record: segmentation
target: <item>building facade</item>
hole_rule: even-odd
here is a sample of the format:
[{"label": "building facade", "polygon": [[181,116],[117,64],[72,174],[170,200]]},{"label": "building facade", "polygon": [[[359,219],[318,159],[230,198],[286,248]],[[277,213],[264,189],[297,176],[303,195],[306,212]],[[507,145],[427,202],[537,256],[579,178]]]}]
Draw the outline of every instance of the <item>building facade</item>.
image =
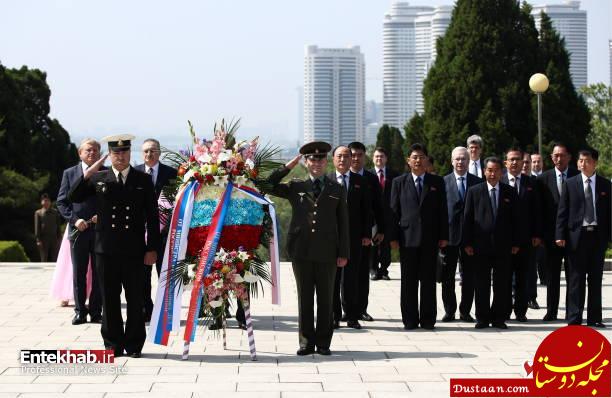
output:
[{"label": "building facade", "polygon": [[383,123],[400,128],[417,112],[422,113],[424,109],[422,93],[423,83],[436,57],[436,40],[444,34],[450,23],[453,6],[447,6],[434,7],[428,6],[412,6],[406,2],[395,2],[392,6],[390,11],[385,15],[383,25]]},{"label": "building facade", "polygon": [[570,71],[574,85],[577,89],[588,84],[587,30],[587,11],[580,9],[580,1],[566,1],[561,4],[533,6],[532,12],[537,28],[539,31],[541,20],[541,12],[544,11],[550,18],[553,26],[557,31],[565,40],[565,46],[570,58]]},{"label": "building facade", "polygon": [[316,46],[307,46],[305,55],[304,88],[304,143],[315,141],[327,141],[333,146],[349,143],[356,140],[363,141],[364,137],[365,102],[365,62],[359,46],[347,48],[320,48]]}]

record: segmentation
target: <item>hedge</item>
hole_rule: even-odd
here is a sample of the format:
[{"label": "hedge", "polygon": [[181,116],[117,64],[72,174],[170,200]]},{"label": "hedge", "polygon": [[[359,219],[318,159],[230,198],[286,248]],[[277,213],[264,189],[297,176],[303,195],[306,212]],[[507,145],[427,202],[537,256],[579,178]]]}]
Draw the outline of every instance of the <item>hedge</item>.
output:
[{"label": "hedge", "polygon": [[19,242],[15,241],[0,241],[0,262],[28,262],[30,261],[25,252],[22,246]]}]

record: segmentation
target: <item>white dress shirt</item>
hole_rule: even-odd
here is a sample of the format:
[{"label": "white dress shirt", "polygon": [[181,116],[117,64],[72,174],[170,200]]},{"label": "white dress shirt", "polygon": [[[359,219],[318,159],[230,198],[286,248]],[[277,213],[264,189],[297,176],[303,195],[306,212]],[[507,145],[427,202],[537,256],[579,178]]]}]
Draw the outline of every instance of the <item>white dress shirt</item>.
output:
[{"label": "white dress shirt", "polygon": [[124,170],[120,172],[116,169],[113,167],[112,166],[112,170],[115,176],[116,180],[118,179],[118,174],[121,173],[122,175],[122,179],[124,186],[131,167],[131,166],[128,165]]},{"label": "white dress shirt", "polygon": [[[350,175],[350,171],[347,171],[344,175],[346,176],[346,180],[344,183],[343,178],[343,174],[337,171],[336,172],[336,177],[337,181],[340,185],[344,186],[347,191],[348,191],[349,187]],[[346,183],[346,185],[343,184]]]},{"label": "white dress shirt", "polygon": [[482,167],[481,169],[480,159],[475,159],[477,160],[470,160],[468,170],[470,173],[479,177],[482,178]]},{"label": "white dress shirt", "polygon": [[511,173],[508,173],[508,177],[509,185],[516,188],[518,194],[519,192],[520,194],[520,184],[521,174],[520,174],[517,176],[512,175]]},{"label": "white dress shirt", "polygon": [[592,192],[592,196],[594,212],[594,221],[590,223],[587,223],[586,220],[583,220],[583,226],[597,226],[597,220],[596,197],[596,174],[594,173],[591,177],[587,177],[585,174],[581,173],[583,184],[583,192],[586,192],[587,184],[587,179],[590,179],[590,184]]}]

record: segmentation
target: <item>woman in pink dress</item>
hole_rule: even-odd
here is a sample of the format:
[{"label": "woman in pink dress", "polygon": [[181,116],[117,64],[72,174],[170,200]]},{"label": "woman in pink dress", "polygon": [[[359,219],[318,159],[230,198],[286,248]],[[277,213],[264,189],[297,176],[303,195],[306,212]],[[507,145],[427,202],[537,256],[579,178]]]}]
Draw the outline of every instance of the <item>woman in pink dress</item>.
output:
[{"label": "woman in pink dress", "polygon": [[[62,307],[68,306],[69,300],[73,300],[73,272],[70,247],[71,243],[68,239],[68,229],[66,227],[62,240],[50,288],[50,294],[52,298],[59,300]],[[90,262],[87,274],[87,295],[88,297],[91,290],[91,262]]]}]

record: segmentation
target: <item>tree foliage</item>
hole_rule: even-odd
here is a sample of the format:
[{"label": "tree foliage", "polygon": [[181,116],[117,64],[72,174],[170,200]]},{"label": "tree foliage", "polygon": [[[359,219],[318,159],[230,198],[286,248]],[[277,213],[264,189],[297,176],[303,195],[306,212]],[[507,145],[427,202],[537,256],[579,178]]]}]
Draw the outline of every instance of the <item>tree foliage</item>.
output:
[{"label": "tree foliage", "polygon": [[[588,110],[574,90],[569,73],[569,60],[562,41],[547,21],[543,20],[541,38],[536,29],[530,5],[512,0],[458,0],[453,11],[451,22],[444,36],[437,40],[437,59],[425,79],[423,92],[425,111],[422,117],[423,133],[419,133],[419,119],[413,117],[405,127],[408,141],[420,136],[432,155],[440,162],[436,167],[442,173],[449,169],[449,154],[456,145],[463,145],[470,134],[479,134],[484,140],[484,155],[500,155],[510,146],[516,145],[532,149],[537,141],[537,100],[528,87],[529,76],[537,72],[545,72],[551,80],[551,87],[544,97],[544,142],[548,143],[554,139],[563,139],[573,151],[583,143],[588,132]],[[561,125],[569,126],[562,130]]]},{"label": "tree foliage", "polygon": [[0,240],[20,240],[31,259],[37,257],[32,228],[33,211],[38,207],[39,194],[47,191],[51,197],[55,197],[58,191],[63,170],[77,162],[78,158],[75,147],[66,131],[57,120],[49,117],[50,108],[49,101],[51,92],[46,80],[46,74],[40,70],[23,67],[19,69],[9,69],[0,64],[0,210],[3,215],[2,227],[0,227]]},{"label": "tree foliage", "polygon": [[387,124],[383,124],[379,130],[377,136],[376,147],[380,147],[384,148],[388,155],[388,167],[398,171],[403,171],[405,168],[405,156],[403,150],[404,142],[404,138],[401,132],[398,128],[390,126]]},{"label": "tree foliage", "polygon": [[591,114],[591,132],[587,138],[588,144],[599,151],[598,173],[607,176],[608,178],[612,177],[612,87],[606,85],[602,83],[598,83],[583,87],[581,91],[590,110]]}]

